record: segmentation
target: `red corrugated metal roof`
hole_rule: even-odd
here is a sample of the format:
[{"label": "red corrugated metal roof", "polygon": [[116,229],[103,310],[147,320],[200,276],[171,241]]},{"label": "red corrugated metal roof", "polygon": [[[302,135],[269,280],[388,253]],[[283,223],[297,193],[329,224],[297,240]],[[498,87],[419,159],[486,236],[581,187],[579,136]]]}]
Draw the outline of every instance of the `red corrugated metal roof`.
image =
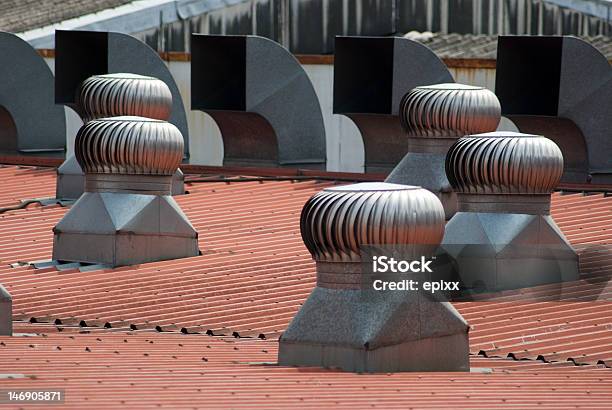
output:
[{"label": "red corrugated metal roof", "polygon": [[[570,241],[581,248],[582,279],[577,282],[499,293],[493,302],[459,302],[455,304],[472,326],[470,337],[473,367],[494,369],[491,374],[433,374],[357,375],[311,369],[297,369],[247,363],[276,361],[276,336],[284,329],[314,285],[314,265],[300,238],[298,221],[302,205],[312,194],[334,182],[302,181],[199,182],[186,185],[191,193],[176,199],[199,232],[203,256],[113,269],[85,271],[10,265],[51,258],[52,228],[68,208],[34,205],[0,214],[0,280],[14,296],[14,309],[17,319],[59,324],[65,330],[58,334],[52,326],[16,324],[16,332],[49,333],[45,336],[3,338],[0,347],[0,372],[23,373],[37,378],[7,381],[13,386],[55,387],[60,381],[71,393],[70,405],[79,409],[86,398],[104,407],[138,407],[138,403],[222,407],[286,407],[298,401],[300,407],[352,406],[357,407],[449,407],[488,407],[539,408],[572,406],[611,408],[612,380],[608,369],[599,370],[596,363],[610,367],[612,360],[612,310],[602,301],[611,298],[612,256],[607,247],[612,241],[612,197],[554,194],[552,214]],[[10,183],[0,188],[0,203],[12,207],[20,200],[54,195],[54,170],[8,167],[0,169]],[[219,335],[266,336],[269,340],[223,338],[180,334],[179,330]],[[76,332],[78,325],[88,326],[89,335]],[[565,302],[556,302],[562,289]],[[183,341],[194,344],[183,351]],[[126,333],[127,328],[144,330]],[[172,331],[159,334],[152,329]],[[510,360],[496,357],[534,360]]]},{"label": "red corrugated metal roof", "polygon": [[0,189],[0,208],[18,205],[21,200],[55,196],[55,177],[56,173],[55,169],[26,166],[8,166],[0,164],[0,181],[2,181],[2,185]]},{"label": "red corrugated metal roof", "polygon": [[[76,269],[59,271],[53,267],[38,269],[28,266],[11,268],[10,264],[51,258],[52,228],[67,209],[59,206],[32,206],[27,209],[5,212],[0,217],[0,280],[13,293],[15,318],[20,319],[116,328],[151,329],[223,335],[276,337],[290,321],[314,285],[314,265],[301,240],[298,221],[301,208],[307,198],[332,181],[227,182],[190,183],[187,188],[191,193],[176,199],[200,233],[202,256],[114,269],[81,272]],[[501,304],[457,303],[458,307],[472,325],[472,352],[490,355],[507,355],[546,360],[574,360],[579,363],[609,363],[612,358],[612,315],[606,304],[557,303],[559,284],[501,294],[499,300],[521,300],[538,298],[538,302]],[[609,244],[612,221],[612,197],[555,194],[553,198],[553,215],[572,243],[582,245]],[[587,273],[581,281],[562,285],[564,300],[574,297],[578,300],[609,299],[612,256],[608,251],[594,263],[583,260]],[[578,336],[586,333],[597,338],[598,344],[586,346]],[[45,178],[48,185],[49,173],[28,174],[29,179]]]},{"label": "red corrugated metal roof", "polygon": [[276,366],[277,342],[252,339],[230,339],[204,336],[149,332],[95,331],[84,335],[68,328],[61,333],[36,325],[18,325],[16,331],[24,333],[40,333],[36,336],[0,337],[0,373],[11,374],[16,378],[2,380],[2,388],[66,389],[65,408],[133,408],[156,407],[187,408],[385,408],[418,409],[422,408],[463,409],[500,408],[541,409],[578,408],[607,409],[612,406],[612,380],[610,370],[595,366],[576,366],[568,362],[554,364],[471,357],[472,373],[427,373],[357,374],[312,368],[296,368]]}]

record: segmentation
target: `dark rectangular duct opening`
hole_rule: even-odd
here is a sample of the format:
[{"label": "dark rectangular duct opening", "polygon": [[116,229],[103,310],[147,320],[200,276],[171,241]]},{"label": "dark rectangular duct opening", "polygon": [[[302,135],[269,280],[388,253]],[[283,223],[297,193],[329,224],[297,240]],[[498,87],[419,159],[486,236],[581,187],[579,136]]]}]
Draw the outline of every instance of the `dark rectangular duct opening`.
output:
[{"label": "dark rectangular duct opening", "polygon": [[198,75],[192,75],[191,91],[192,109],[207,110],[219,110],[242,111],[246,110],[246,44],[247,38],[243,36],[223,36],[193,35],[191,69],[195,71]]},{"label": "dark rectangular duct opening", "polygon": [[335,48],[333,106],[333,113],[349,113],[392,114],[392,107],[394,48],[394,39],[390,38],[382,43],[380,38],[366,37],[336,37]]},{"label": "dark rectangular duct opening", "polygon": [[108,65],[108,32],[89,32],[57,30],[55,36],[55,102],[59,104],[70,104],[75,102],[76,90],[83,81],[93,75],[106,74]]},{"label": "dark rectangular duct opening", "polygon": [[550,36],[534,37],[508,36],[500,36],[498,40],[496,82],[495,90],[501,104],[503,116],[515,114],[556,116],[558,111],[559,89],[560,81],[563,38]]}]

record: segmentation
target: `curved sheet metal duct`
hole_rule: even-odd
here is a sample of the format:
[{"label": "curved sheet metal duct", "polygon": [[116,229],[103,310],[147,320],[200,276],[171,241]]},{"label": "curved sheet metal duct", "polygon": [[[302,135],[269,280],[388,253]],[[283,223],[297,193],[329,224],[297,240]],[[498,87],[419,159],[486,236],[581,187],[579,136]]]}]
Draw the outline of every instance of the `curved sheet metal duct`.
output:
[{"label": "curved sheet metal duct", "polygon": [[347,37],[337,36],[335,46],[334,77],[333,113],[346,115],[356,124],[362,135],[365,153],[365,172],[389,172],[400,162],[408,148],[405,132],[401,128],[398,117],[400,102],[404,95],[417,86],[454,82],[453,77],[443,62],[427,47],[415,41],[397,37]]},{"label": "curved sheet metal duct", "polygon": [[192,109],[204,111],[213,118],[221,130],[224,148],[224,165],[291,167],[326,169],[326,144],[324,124],[318,98],[306,73],[294,56],[279,44],[265,38],[256,36],[228,36],[193,34],[191,40],[192,58],[191,65]]},{"label": "curved sheet metal duct", "polygon": [[19,154],[56,152],[62,156],[66,143],[66,131],[65,114],[63,108],[55,105],[53,95],[53,74],[44,60],[26,41],[11,33],[0,32],[0,76],[1,80],[0,85],[0,151]]},{"label": "curved sheet metal duct", "polygon": [[563,152],[565,167],[561,181],[565,183],[579,183],[612,184],[612,143],[610,137],[612,121],[612,68],[606,58],[594,47],[578,38],[566,36],[500,36],[498,41],[496,83],[496,91],[502,107],[502,114],[514,122],[522,132],[543,134],[557,143]]},{"label": "curved sheet metal duct", "polygon": [[163,81],[169,88],[172,94],[172,111],[168,121],[176,126],[181,132],[185,141],[185,156],[189,157],[189,134],[183,101],[177,85],[167,66],[156,51],[141,41],[127,34],[112,32],[78,31],[57,30],[55,42],[56,46],[55,67],[55,99],[56,103],[70,106],[78,112],[76,105],[77,91],[82,82],[93,75],[119,73],[130,73],[153,77]]}]

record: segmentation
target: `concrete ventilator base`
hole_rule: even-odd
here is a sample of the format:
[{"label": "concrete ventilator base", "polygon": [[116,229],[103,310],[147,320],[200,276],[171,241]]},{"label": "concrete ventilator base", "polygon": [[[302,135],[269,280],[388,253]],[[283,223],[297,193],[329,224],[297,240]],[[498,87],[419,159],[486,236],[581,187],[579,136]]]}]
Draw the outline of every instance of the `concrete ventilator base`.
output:
[{"label": "concrete ventilator base", "polygon": [[114,266],[129,265],[147,262],[195,256],[199,254],[197,233],[186,216],[171,196],[113,193],[85,192],[54,228],[53,260],[103,264]]},{"label": "concrete ventilator base", "polygon": [[387,291],[335,289],[316,287],[280,338],[278,361],[279,365],[328,367],[355,372],[442,371],[469,371],[469,359],[468,324],[450,303],[431,299],[424,293],[417,291]]},{"label": "concrete ventilator base", "polygon": [[450,278],[462,281],[462,289],[480,291],[500,291],[575,280],[579,279],[578,258],[575,252],[550,215],[481,213],[475,212],[458,212],[447,224],[441,250],[452,258]]},{"label": "concrete ventilator base", "polygon": [[435,194],[442,203],[445,213],[445,219],[448,220],[457,212],[457,195],[452,189],[445,173],[445,162],[446,154],[436,153],[430,153],[408,152],[401,161],[391,172],[384,182],[398,184],[419,186],[426,189]]},{"label": "concrete ventilator base", "polygon": [[[57,170],[56,193],[56,199],[67,200],[76,200],[82,195],[85,189],[85,175],[75,156],[76,155],[70,155]],[[184,175],[181,169],[177,169],[172,179],[171,191],[172,195],[181,195],[185,193],[184,184]]]},{"label": "concrete ventilator base", "polygon": [[11,296],[7,290],[0,284],[0,336],[12,336],[12,300]]}]

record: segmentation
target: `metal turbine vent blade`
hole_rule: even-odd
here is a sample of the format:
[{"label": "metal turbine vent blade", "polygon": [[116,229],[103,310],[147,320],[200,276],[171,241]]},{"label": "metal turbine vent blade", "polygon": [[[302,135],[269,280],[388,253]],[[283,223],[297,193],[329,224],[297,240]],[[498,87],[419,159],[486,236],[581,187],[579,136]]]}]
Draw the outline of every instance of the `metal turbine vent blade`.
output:
[{"label": "metal turbine vent blade", "polygon": [[[116,73],[130,73],[148,77],[152,77],[163,81],[170,90],[172,95],[172,105],[171,114],[168,121],[175,125],[182,133],[185,143],[185,156],[189,158],[189,133],[185,109],[180,92],[175,80],[166,63],[154,49],[138,39],[128,34],[113,32],[74,30],[55,30],[55,99],[57,104],[62,104],[75,108],[78,87],[90,77]],[[119,113],[115,115],[136,115],[131,113]]]},{"label": "metal turbine vent blade", "polygon": [[464,194],[537,194],[550,195],[560,180],[563,172],[563,155],[558,146],[551,140],[542,136],[508,132],[497,132],[467,136],[460,139],[449,149],[446,165],[446,172],[454,191]]},{"label": "metal turbine vent blade", "polygon": [[164,121],[134,116],[123,116],[93,120],[87,123],[79,130],[75,143],[75,154],[80,165],[87,174],[111,174],[171,176],[178,168],[182,159],[183,141],[180,131],[172,124]]},{"label": "metal turbine vent blade", "polygon": [[[127,34],[111,32],[72,30],[55,30],[55,104],[63,104],[75,110],[85,121],[106,116],[117,116],[134,115],[165,120],[175,125],[181,132],[184,142],[184,159],[189,159],[189,133],[184,105],[179,89],[168,67],[156,51],[141,41]],[[59,169],[55,196],[60,199],[71,200],[78,199],[83,192],[85,181],[84,174],[74,156],[69,156]],[[175,173],[172,189],[173,195],[184,194],[184,178],[180,169]],[[84,81],[88,92],[87,102],[81,94]],[[89,114],[79,106],[82,104],[88,105]],[[171,104],[169,117],[167,117],[167,104]],[[168,89],[172,95],[170,101],[167,94]]]},{"label": "metal turbine vent blade", "polygon": [[115,74],[98,75],[90,77],[81,84],[77,91],[76,103],[85,122],[98,118],[121,116],[138,116],[167,121],[170,117],[172,109],[172,94],[167,84],[157,78],[127,73],[113,73]]},{"label": "metal turbine vent blade", "polygon": [[405,95],[400,102],[399,118],[403,129],[407,132],[409,137],[418,138],[438,137],[443,138],[458,138],[468,134],[480,133],[494,131],[498,126],[501,115],[501,106],[495,94],[486,88],[455,83],[448,83],[416,87]]},{"label": "metal turbine vent blade", "polygon": [[363,247],[367,245],[400,245],[411,244],[436,245],[440,243],[444,230],[443,214],[439,206],[439,200],[430,192],[418,187],[384,183],[363,183],[324,189],[309,200],[302,210],[301,231],[304,242],[316,261],[337,262],[360,262]]}]

